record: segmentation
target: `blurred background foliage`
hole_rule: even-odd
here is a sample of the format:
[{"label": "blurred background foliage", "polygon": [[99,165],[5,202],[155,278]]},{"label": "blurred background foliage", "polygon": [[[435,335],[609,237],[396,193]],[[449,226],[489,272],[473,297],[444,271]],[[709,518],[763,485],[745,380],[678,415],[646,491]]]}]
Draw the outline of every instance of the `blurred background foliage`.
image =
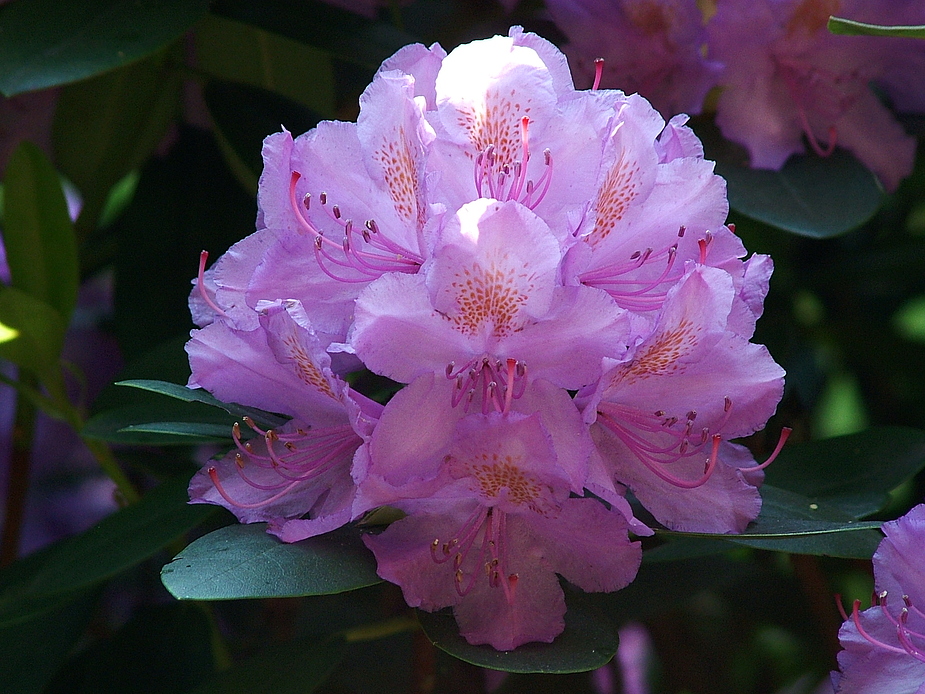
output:
[{"label": "blurred background foliage", "polygon": [[[440,615],[423,617],[423,631],[396,587],[376,582],[367,560],[350,566],[318,544],[279,558],[292,575],[307,558],[346,574],[338,591],[311,585],[292,589],[306,597],[177,602],[162,584],[160,570],[192,540],[229,525],[232,516],[219,509],[186,506],[186,482],[203,461],[226,446],[234,416],[208,402],[184,402],[151,388],[114,386],[114,380],[151,379],[184,385],[189,372],[182,346],[192,326],[186,302],[202,248],[215,258],[254,229],[261,140],[282,126],[299,135],[323,119],[355,119],[359,95],[381,61],[407,42],[440,42],[446,49],[521,25],[559,43],[563,38],[536,0],[523,0],[509,13],[494,0],[419,0],[386,4],[365,16],[312,0],[86,0],[15,0],[0,7],[0,169],[4,169],[2,225],[9,269],[0,297],[2,405],[0,414],[4,524],[0,579],[0,688],[11,693],[133,692],[619,692],[632,666],[647,672],[652,692],[730,693],[811,692],[834,665],[840,619],[834,595],[867,601],[872,585],[868,558],[879,537],[872,530],[832,534],[815,543],[781,534],[745,544],[661,533],[649,542],[641,574],[627,590],[601,597],[570,593],[570,646],[494,661],[455,642]],[[786,397],[766,430],[745,441],[760,458],[772,449],[782,426],[794,427],[791,443],[768,482],[833,507],[831,523],[892,519],[925,497],[925,240],[925,156],[896,192],[886,196],[869,173],[843,151],[828,160],[797,156],[780,175],[744,168],[740,152],[720,138],[707,115],[692,123],[730,185],[731,221],[750,251],[771,254],[776,267],[757,338],[788,371]],[[593,668],[611,659],[618,632],[644,635],[629,652],[597,671],[549,675]],[[366,376],[357,385],[371,395],[388,396],[388,385]],[[852,507],[851,487],[868,489],[875,499]],[[221,591],[221,566],[207,590]],[[599,646],[599,660],[582,658]]]}]

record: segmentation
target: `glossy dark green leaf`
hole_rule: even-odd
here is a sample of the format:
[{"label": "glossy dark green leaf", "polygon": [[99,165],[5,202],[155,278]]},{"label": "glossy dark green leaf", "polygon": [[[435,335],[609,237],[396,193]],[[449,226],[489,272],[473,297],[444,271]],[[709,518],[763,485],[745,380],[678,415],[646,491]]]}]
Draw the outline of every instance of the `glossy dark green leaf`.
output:
[{"label": "glossy dark green leaf", "polygon": [[450,610],[433,613],[418,611],[418,618],[426,634],[437,647],[455,657],[478,666],[496,670],[519,673],[537,673],[558,674],[580,672],[596,669],[608,663],[617,651],[618,640],[608,621],[590,611],[586,607],[570,604],[565,616],[565,630],[551,644],[533,643],[525,644],[512,651],[499,651],[486,645],[476,646],[468,643],[459,633],[459,628]]},{"label": "glossy dark green leaf", "polygon": [[78,266],[76,240],[58,174],[40,149],[31,143],[23,142],[16,149],[8,162],[4,182],[4,243],[13,286],[46,303],[60,313],[66,324],[76,303],[79,270]]},{"label": "glossy dark green leaf", "polygon": [[44,694],[163,694],[167,692],[187,692],[214,674],[214,668],[211,644],[212,635],[209,618],[204,610],[195,604],[172,602],[165,604],[141,606],[129,621],[111,636],[93,644],[66,663]]},{"label": "glossy dark green leaf", "polygon": [[119,381],[116,385],[134,388],[164,395],[187,402],[199,402],[222,410],[237,417],[249,417],[261,426],[269,428],[279,427],[286,423],[287,419],[259,409],[244,406],[233,403],[225,403],[220,401],[207,392],[201,389],[192,389],[173,383],[148,379],[132,379],[124,381]]},{"label": "glossy dark green leaf", "polygon": [[181,36],[206,12],[209,0],[18,0],[0,10],[0,92],[7,96],[77,81],[131,63],[155,52]]},{"label": "glossy dark green leaf", "polygon": [[[364,65],[374,69],[386,58],[405,45],[413,43],[418,39],[397,29],[387,22],[373,21],[348,11],[333,7],[317,0],[264,0],[259,4],[244,0],[219,0],[212,5],[212,13],[269,30],[321,49],[340,59]],[[293,17],[298,17],[298,21],[293,21]]]},{"label": "glossy dark green leaf", "polygon": [[873,174],[846,150],[838,149],[829,157],[824,158],[811,154],[792,156],[780,171],[753,169],[748,164],[748,155],[742,147],[724,139],[712,123],[701,120],[694,124],[697,133],[703,140],[706,158],[716,160],[716,172],[726,179],[730,207],[744,215],[795,234],[817,238],[827,238],[840,235],[858,227],[872,217],[883,201],[884,193]]},{"label": "glossy dark green leaf", "polygon": [[197,539],[162,569],[162,583],[178,599],[219,600],[320,595],[344,592],[379,583],[374,557],[350,528],[288,544],[266,533],[266,523],[245,525],[230,525]]},{"label": "glossy dark green leaf", "polygon": [[335,117],[335,88],[333,70],[329,55],[311,46],[253,26],[214,15],[209,15],[196,29],[197,67],[208,75],[224,82],[234,82],[264,89],[284,97],[328,118]]},{"label": "glossy dark green leaf", "polygon": [[210,681],[195,689],[192,694],[309,694],[325,681],[343,659],[346,652],[346,643],[339,639],[322,640],[298,640],[268,649],[264,652],[234,665]]},{"label": "glossy dark green leaf", "polygon": [[827,26],[831,33],[845,35],[862,35],[885,36],[913,38],[925,38],[925,26],[891,26],[870,24],[837,17],[830,17]]},{"label": "glossy dark green leaf", "polygon": [[776,551],[850,558],[869,558],[882,537],[878,531],[879,521],[859,521],[835,506],[830,506],[821,501],[814,501],[802,495],[765,484],[761,489],[763,503],[761,512],[756,520],[741,534],[678,533],[670,531],[656,531],[665,537],[683,537],[711,538]]},{"label": "glossy dark green leaf", "polygon": [[95,585],[146,559],[170,542],[202,522],[215,511],[215,507],[188,504],[187,479],[181,478],[161,485],[144,496],[142,500],[106,518],[85,533],[59,542],[4,569],[0,574],[0,626],[22,621],[71,599],[73,592]]},{"label": "glossy dark green leaf", "polygon": [[190,404],[169,400],[155,403],[134,404],[109,409],[96,414],[87,421],[82,431],[83,436],[108,442],[127,445],[186,445],[224,441],[230,443],[233,424],[238,421],[235,417],[200,404]]},{"label": "glossy dark green leaf", "polygon": [[925,431],[902,427],[876,427],[859,433],[811,442],[785,446],[778,458],[766,471],[766,480],[770,485],[801,494],[814,502],[823,502],[829,506],[837,508],[854,518],[861,518],[882,510],[888,501],[889,492],[925,468]]},{"label": "glossy dark green leaf", "polygon": [[141,165],[162,139],[179,108],[181,99],[181,80],[179,72],[171,66],[171,57],[162,52],[147,59],[64,88],[58,100],[53,127],[55,159],[61,170],[81,191],[84,204],[77,224],[85,234],[92,230],[100,216],[112,188],[130,172]]},{"label": "glossy dark green leaf", "polygon": [[39,694],[46,691],[46,686],[70,653],[84,632],[92,614],[92,609],[96,602],[96,590],[83,590],[72,594],[69,601],[65,604],[35,615],[30,619],[12,625],[0,626],[0,681],[4,692],[19,694]]}]

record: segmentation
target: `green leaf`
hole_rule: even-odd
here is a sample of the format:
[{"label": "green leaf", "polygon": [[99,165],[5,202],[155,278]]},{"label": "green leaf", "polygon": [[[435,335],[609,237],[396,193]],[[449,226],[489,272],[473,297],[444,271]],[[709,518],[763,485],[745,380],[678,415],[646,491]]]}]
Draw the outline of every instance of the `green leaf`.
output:
[{"label": "green leaf", "polygon": [[[257,26],[318,48],[340,59],[375,69],[384,60],[400,48],[418,40],[386,22],[373,21],[351,12],[327,5],[317,0],[267,0],[257,3],[246,0],[220,0],[214,2],[211,11],[215,14]],[[293,21],[293,17],[298,17],[298,21]]]},{"label": "green leaf", "polygon": [[757,519],[741,534],[680,533],[675,531],[657,530],[655,534],[667,537],[686,537],[709,538],[775,551],[849,558],[869,558],[882,537],[878,531],[880,523],[875,521],[858,521],[840,509],[820,501],[814,501],[802,495],[766,484],[761,487],[762,509]]},{"label": "green leaf", "polygon": [[85,590],[74,594],[68,604],[45,611],[17,624],[0,626],[0,679],[4,691],[17,694],[40,694],[46,690],[46,686],[77,643],[90,620],[97,596],[93,590]]},{"label": "green leaf", "polygon": [[157,51],[178,38],[207,11],[208,0],[38,0],[18,0],[0,10],[0,92],[7,96],[73,82],[134,62]]},{"label": "green leaf", "polygon": [[322,640],[299,640],[268,649],[264,652],[234,665],[208,682],[194,690],[192,694],[308,694],[325,681],[341,662],[346,654],[346,643],[339,639]]},{"label": "green leaf", "polygon": [[375,560],[353,531],[346,529],[290,544],[284,543],[266,533],[266,523],[224,527],[194,541],[162,570],[162,583],[177,599],[218,600],[321,595],[345,592],[382,582],[376,573]]},{"label": "green leaf", "polygon": [[847,151],[838,148],[830,157],[823,158],[810,154],[792,156],[780,171],[754,169],[749,166],[747,153],[740,146],[725,139],[711,122],[700,120],[693,125],[704,144],[706,158],[716,160],[716,172],[726,179],[730,206],[746,216],[796,234],[816,238],[828,238],[846,233],[870,219],[882,203],[883,191],[873,174]]},{"label": "green leaf", "polygon": [[73,599],[75,592],[95,585],[146,559],[170,542],[201,523],[215,511],[215,507],[188,504],[187,479],[181,478],[161,485],[149,493],[140,501],[106,518],[85,533],[59,542],[4,569],[0,574],[0,626],[20,622]]},{"label": "green leaf", "polygon": [[235,403],[225,403],[220,401],[203,389],[193,389],[173,383],[148,379],[131,379],[117,382],[116,385],[124,386],[161,394],[186,402],[197,402],[221,409],[236,417],[250,417],[259,425],[265,428],[275,428],[281,426],[287,422],[286,418],[255,408],[239,405]]},{"label": "green leaf", "polygon": [[847,35],[861,35],[888,36],[912,38],[925,38],[925,25],[909,26],[891,26],[870,24],[833,16],[829,18],[827,26],[829,31],[834,34]]},{"label": "green leaf", "polygon": [[512,651],[499,651],[487,645],[470,645],[459,633],[459,628],[450,610],[432,613],[418,611],[418,618],[425,633],[437,647],[455,657],[480,667],[516,673],[535,673],[558,674],[581,672],[595,669],[608,663],[617,651],[618,639],[606,619],[590,612],[586,605],[574,605],[571,600],[565,616],[565,630],[551,644],[533,643],[525,644]]},{"label": "green leaf", "polygon": [[60,313],[43,301],[14,287],[0,288],[0,326],[3,334],[0,338],[0,357],[32,372],[46,381],[60,379],[59,358],[63,347],[66,324]]},{"label": "green leaf", "polygon": [[888,502],[889,492],[925,468],[925,432],[905,427],[877,427],[859,433],[811,442],[785,446],[778,458],[767,470],[766,479],[769,484],[804,495],[812,502],[821,502],[838,509],[854,518],[861,518],[882,510]]},{"label": "green leaf", "polygon": [[31,143],[23,141],[10,157],[4,181],[5,209],[4,243],[13,286],[46,303],[59,312],[67,324],[76,303],[79,274],[76,240],[58,174],[39,148]]},{"label": "green leaf", "polygon": [[229,443],[236,418],[200,404],[188,404],[169,400],[160,402],[128,405],[106,410],[95,415],[86,422],[81,432],[84,437],[125,445],[189,445],[203,443]]},{"label": "green leaf", "polygon": [[179,72],[170,66],[170,59],[165,51],[150,58],[64,88],[58,100],[53,127],[55,159],[62,171],[82,192],[83,206],[78,223],[85,235],[96,226],[112,188],[129,173],[143,163],[162,139],[179,108],[181,97],[181,81]]},{"label": "green leaf", "polygon": [[234,82],[264,89],[284,97],[328,118],[334,118],[336,105],[334,75],[330,57],[325,53],[305,44],[253,26],[213,15],[208,15],[196,30],[196,51],[199,70],[221,81]]}]

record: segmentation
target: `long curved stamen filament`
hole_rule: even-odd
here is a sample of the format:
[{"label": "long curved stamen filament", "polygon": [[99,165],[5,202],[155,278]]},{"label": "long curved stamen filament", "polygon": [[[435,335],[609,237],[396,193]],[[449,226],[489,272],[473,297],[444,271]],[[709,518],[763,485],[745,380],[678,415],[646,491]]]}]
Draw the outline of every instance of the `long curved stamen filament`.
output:
[{"label": "long curved stamen filament", "polygon": [[783,427],[781,431],[777,445],[766,461],[756,466],[741,468],[737,468],[743,472],[750,472],[762,470],[771,464],[776,458],[782,450],[792,431],[792,429],[788,427]]},{"label": "long curved stamen filament", "polygon": [[525,391],[527,383],[527,367],[525,362],[509,358],[503,362],[486,356],[473,358],[459,369],[453,361],[446,366],[446,378],[455,381],[452,397],[452,406],[456,407],[465,401],[465,412],[479,394],[481,397],[481,413],[487,415],[490,411],[505,412],[510,410],[511,402],[521,397]]},{"label": "long curved stamen filament", "polygon": [[205,267],[209,253],[205,250],[201,250],[197,278],[197,287],[200,295],[204,302],[217,314],[223,317],[227,317],[225,311],[218,306],[209,295],[206,288],[204,276]]}]

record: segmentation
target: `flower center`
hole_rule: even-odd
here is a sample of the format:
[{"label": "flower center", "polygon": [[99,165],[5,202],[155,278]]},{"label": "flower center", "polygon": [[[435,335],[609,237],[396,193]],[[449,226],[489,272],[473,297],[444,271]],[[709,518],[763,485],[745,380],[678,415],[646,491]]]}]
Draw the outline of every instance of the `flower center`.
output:
[{"label": "flower center", "polygon": [[524,362],[509,358],[504,361],[485,355],[470,361],[458,369],[453,361],[446,366],[446,378],[455,380],[452,403],[454,408],[463,402],[466,412],[477,397],[481,396],[481,413],[487,415],[490,411],[505,412],[510,411],[511,401],[523,395],[527,384],[527,368]]},{"label": "flower center", "polygon": [[311,194],[304,195],[301,206],[297,201],[295,187],[302,174],[293,170],[290,183],[290,205],[302,229],[314,238],[314,248],[316,259],[323,272],[333,279],[346,282],[368,282],[388,272],[416,273],[423,263],[423,258],[420,254],[397,243],[381,230],[375,220],[367,220],[361,229],[357,229],[352,220],[344,217],[338,205],[328,205],[327,195],[323,191],[319,196],[321,207],[330,219],[343,229],[343,239],[339,242],[328,238],[303,214],[310,209]]},{"label": "flower center", "polygon": [[544,172],[536,182],[528,178],[528,164],[530,157],[528,130],[530,120],[526,115],[520,120],[521,134],[520,160],[515,159],[512,148],[508,143],[501,149],[492,142],[479,148],[475,163],[475,186],[479,197],[487,197],[503,201],[514,200],[533,210],[541,202],[549,188],[552,176],[552,156],[549,149],[544,149]]},{"label": "flower center", "polygon": [[502,588],[509,603],[513,603],[518,577],[517,573],[508,573],[507,566],[506,526],[507,518],[505,513],[495,508],[489,508],[479,505],[451,540],[445,541],[435,537],[430,549],[433,561],[439,565],[453,560],[455,589],[460,596],[465,596],[473,589],[479,576],[484,573],[491,588]]},{"label": "flower center", "polygon": [[[273,503],[284,497],[297,486],[317,478],[345,462],[349,463],[355,450],[362,444],[362,440],[350,426],[340,426],[317,429],[298,429],[294,431],[281,433],[274,430],[262,430],[248,417],[244,417],[245,423],[263,439],[256,445],[250,441],[242,441],[240,426],[235,422],[233,429],[233,438],[239,451],[236,455],[234,468],[241,479],[253,488],[263,491],[276,493],[257,502],[247,503],[236,500],[227,492],[214,466],[208,467],[208,473],[218,493],[230,504],[239,508],[259,508]],[[248,473],[248,468],[252,469],[261,480]]]}]

